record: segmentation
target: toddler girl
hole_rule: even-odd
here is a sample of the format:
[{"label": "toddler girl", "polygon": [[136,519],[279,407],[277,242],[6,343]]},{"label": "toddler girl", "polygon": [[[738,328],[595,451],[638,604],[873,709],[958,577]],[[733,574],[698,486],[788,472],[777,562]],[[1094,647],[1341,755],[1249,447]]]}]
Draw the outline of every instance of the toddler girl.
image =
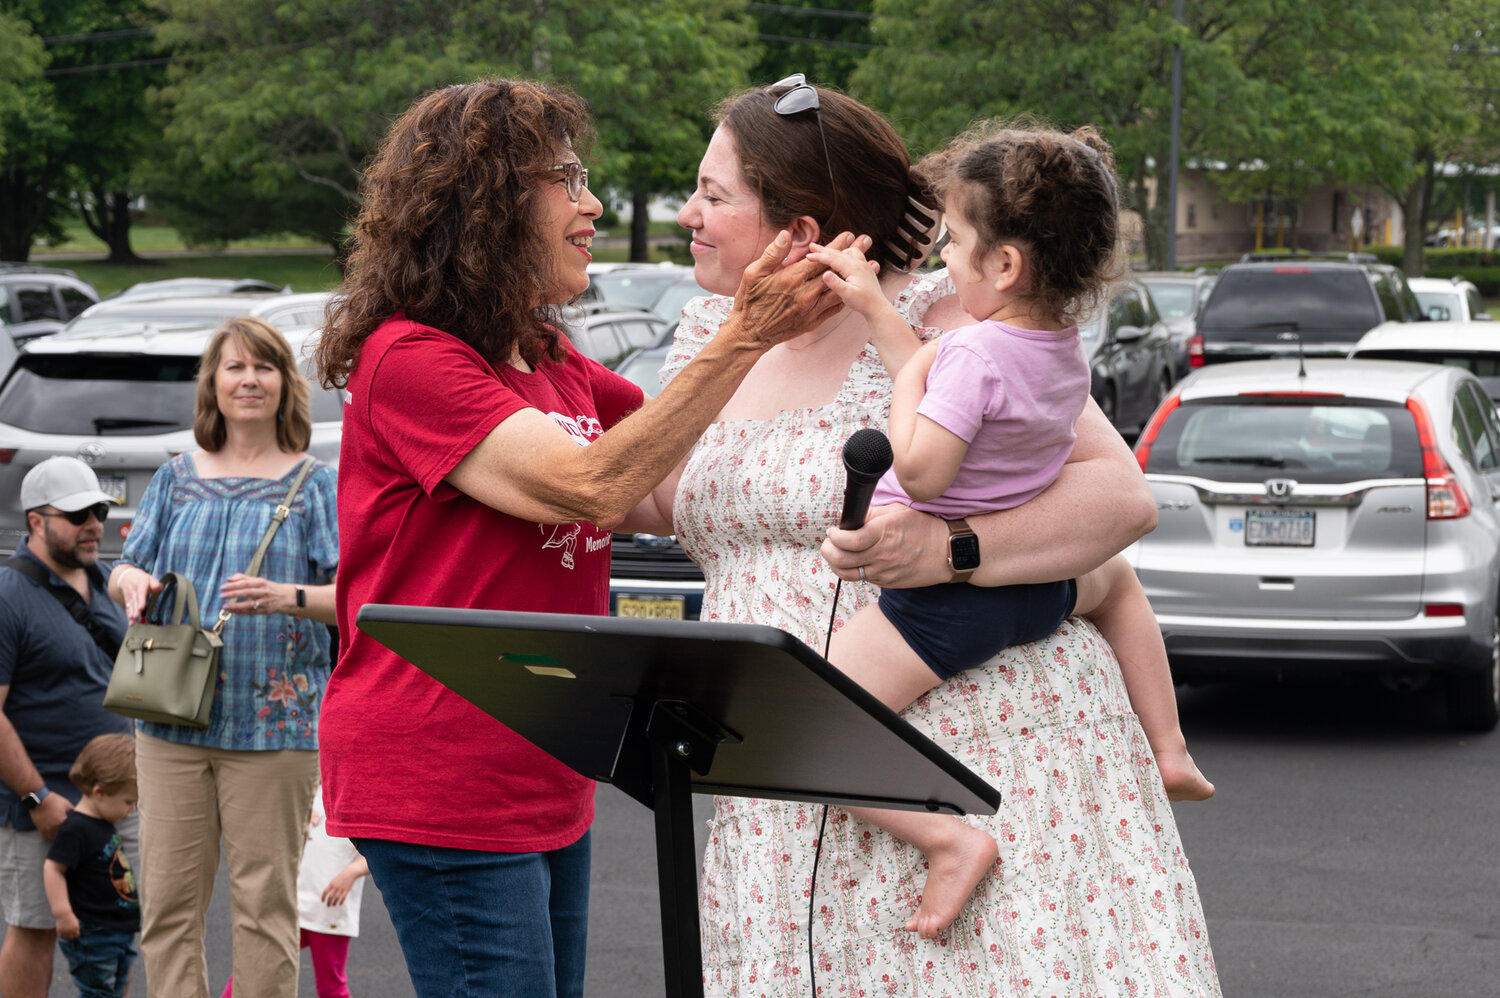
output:
[{"label": "toddler girl", "polygon": [[[1090,372],[1075,321],[1106,300],[1117,265],[1118,191],[1109,147],[1091,127],[1068,134],[1024,125],[977,128],[922,162],[921,169],[941,201],[950,238],[941,253],[964,312],[981,320],[922,346],[882,292],[875,274],[857,247],[837,252],[820,246],[808,255],[831,268],[825,279],[843,301],[868,319],[883,361],[895,378],[889,422],[894,465],[875,492],[874,503],[903,502],[946,519],[954,531],[966,531],[968,515],[1021,505],[1054,482],[1074,443],[1073,425],[1089,398]],[[972,571],[955,574],[954,583],[914,589],[886,589],[833,636],[829,659],[896,711],[956,672],[974,667],[1006,647],[1042,639],[1074,612],[1091,619],[1112,646],[1171,799],[1204,799],[1214,792],[1188,755],[1177,717],[1174,691],[1158,625],[1129,563],[1120,556],[1074,581],[988,588],[967,584]],[[947,927],[998,857],[992,836],[951,816],[859,808],[850,810],[923,850],[929,870],[920,905],[905,927],[929,939]]]}]

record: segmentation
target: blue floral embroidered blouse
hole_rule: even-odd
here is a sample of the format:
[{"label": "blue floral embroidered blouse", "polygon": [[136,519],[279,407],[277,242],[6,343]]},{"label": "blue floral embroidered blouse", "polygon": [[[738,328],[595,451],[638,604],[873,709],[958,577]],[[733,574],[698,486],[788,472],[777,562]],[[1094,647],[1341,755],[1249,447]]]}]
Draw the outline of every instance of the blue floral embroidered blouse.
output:
[{"label": "blue floral embroidered blouse", "polygon": [[[317,716],[330,671],[330,635],[324,624],[282,614],[232,615],[224,627],[219,675],[210,722],[206,728],[138,722],[141,732],[174,742],[235,750],[317,749]],[[189,454],[175,456],[155,473],[140,501],[121,560],[160,577],[172,571],[193,581],[203,626],[212,627],[223,603],[219,588],[228,577],[246,570],[278,504],[282,503],[300,464],[278,480],[238,477],[207,479],[199,477]],[[326,583],[337,567],[336,470],[316,461],[266,554],[259,575],[270,580],[307,585]]]}]

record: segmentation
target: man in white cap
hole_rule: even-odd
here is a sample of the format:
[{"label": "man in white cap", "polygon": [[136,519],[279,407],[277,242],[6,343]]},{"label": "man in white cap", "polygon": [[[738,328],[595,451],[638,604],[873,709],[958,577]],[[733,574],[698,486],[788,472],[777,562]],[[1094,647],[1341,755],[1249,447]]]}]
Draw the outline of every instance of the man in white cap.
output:
[{"label": "man in white cap", "polygon": [[[7,924],[0,950],[0,994],[8,998],[45,998],[51,982],[56,926],[45,892],[42,873],[48,842],[80,794],[66,774],[84,745],[98,734],[133,731],[132,721],[103,709],[102,698],[127,624],[122,608],[107,596],[108,565],[99,565],[99,546],[113,498],[102,492],[92,469],[74,457],[52,457],[36,465],[23,479],[20,502],[27,516],[28,538],[8,562],[0,562],[0,784],[0,908]],[[133,813],[117,826],[127,843],[127,855],[135,857],[136,817]]]}]

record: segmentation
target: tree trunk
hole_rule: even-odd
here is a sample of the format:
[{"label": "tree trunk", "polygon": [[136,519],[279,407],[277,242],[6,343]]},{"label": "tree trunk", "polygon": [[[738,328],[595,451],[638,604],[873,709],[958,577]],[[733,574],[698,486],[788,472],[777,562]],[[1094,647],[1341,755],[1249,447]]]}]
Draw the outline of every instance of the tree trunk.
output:
[{"label": "tree trunk", "polygon": [[47,205],[45,190],[20,168],[13,168],[0,173],[0,260],[24,262],[28,260],[31,247],[35,237],[46,217]]},{"label": "tree trunk", "polygon": [[1152,198],[1145,181],[1144,165],[1140,164],[1135,174],[1137,178],[1131,185],[1132,198],[1142,223],[1142,235],[1148,270],[1163,270],[1166,266],[1170,219],[1167,199],[1161,191],[1156,192],[1157,196]]},{"label": "tree trunk", "polygon": [[631,233],[629,257],[630,262],[649,262],[649,193],[637,190],[632,193]]},{"label": "tree trunk", "polygon": [[1402,206],[1404,231],[1402,268],[1406,277],[1421,277],[1423,272],[1423,253],[1425,238],[1428,197],[1433,169],[1433,162],[1429,159],[1414,182],[1403,192],[1400,201]]},{"label": "tree trunk", "polygon": [[92,203],[80,204],[80,212],[86,225],[95,236],[105,243],[108,249],[107,263],[121,265],[136,265],[146,262],[135,254],[130,244],[130,194],[122,191],[110,192],[95,186],[92,191]]}]

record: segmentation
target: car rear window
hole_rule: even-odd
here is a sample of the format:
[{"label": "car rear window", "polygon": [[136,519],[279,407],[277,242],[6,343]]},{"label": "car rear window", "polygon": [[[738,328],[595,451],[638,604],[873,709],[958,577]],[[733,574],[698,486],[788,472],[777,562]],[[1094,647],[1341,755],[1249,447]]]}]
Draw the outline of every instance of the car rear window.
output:
[{"label": "car rear window", "polygon": [[32,432],[93,436],[157,434],[192,427],[198,357],[137,357],[29,354],[21,357],[14,372],[0,392],[0,421]]},{"label": "car rear window", "polygon": [[1217,281],[1198,324],[1206,339],[1248,342],[1275,342],[1281,332],[1298,331],[1306,338],[1357,340],[1361,334],[1382,321],[1368,277],[1358,268],[1324,268],[1290,265],[1283,267],[1240,270],[1227,269]]},{"label": "car rear window", "polygon": [[[0,422],[38,433],[92,436],[151,435],[192,428],[199,356],[127,356],[84,354],[23,354],[0,393]],[[336,422],[342,419],[342,393],[313,386],[311,390],[311,417],[314,422]]]},{"label": "car rear window", "polygon": [[1329,484],[1367,478],[1410,478],[1423,476],[1422,457],[1414,419],[1404,406],[1369,403],[1328,404],[1325,400],[1295,399],[1272,401],[1241,398],[1233,400],[1183,404],[1171,412],[1151,446],[1146,468],[1147,473],[1189,475],[1218,481],[1255,482],[1284,477],[1315,484]]}]

